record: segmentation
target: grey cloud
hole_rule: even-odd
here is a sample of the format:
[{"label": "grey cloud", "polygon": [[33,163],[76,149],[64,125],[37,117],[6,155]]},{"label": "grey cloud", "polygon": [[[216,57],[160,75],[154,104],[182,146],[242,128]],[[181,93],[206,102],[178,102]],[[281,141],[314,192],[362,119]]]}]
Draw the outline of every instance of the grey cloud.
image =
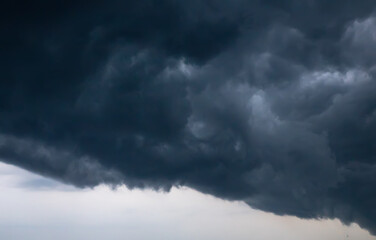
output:
[{"label": "grey cloud", "polygon": [[173,186],[187,186],[222,198],[243,201],[253,207],[282,215],[288,214],[304,218],[340,218],[344,223],[357,222],[372,232],[376,233],[375,191],[376,107],[374,58],[371,51],[376,47],[372,30],[376,28],[373,12],[375,3],[365,0],[356,2],[298,1],[94,1],[89,5],[79,1],[62,4],[44,1],[23,5],[23,1],[6,4],[1,29],[4,36],[1,40],[2,80],[0,84],[0,157],[10,163],[52,178],[82,187],[105,183],[113,186],[124,184],[131,188],[148,188],[169,190]]},{"label": "grey cloud", "polygon": [[371,53],[375,51],[375,37],[376,17],[368,17],[370,18],[356,20],[347,28],[342,40],[342,44],[344,49],[344,55],[349,62],[365,67],[374,67],[375,61],[374,54]]}]

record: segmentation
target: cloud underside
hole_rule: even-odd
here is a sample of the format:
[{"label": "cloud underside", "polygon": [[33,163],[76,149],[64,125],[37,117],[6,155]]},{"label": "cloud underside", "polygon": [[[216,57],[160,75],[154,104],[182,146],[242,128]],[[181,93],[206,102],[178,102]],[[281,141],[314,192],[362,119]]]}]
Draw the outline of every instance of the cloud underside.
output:
[{"label": "cloud underside", "polygon": [[224,199],[244,201],[252,207],[282,215],[293,215],[303,218],[339,218],[345,223],[356,222],[376,234],[376,90],[376,18],[373,14],[374,1],[270,1],[116,1],[67,1],[63,4],[39,0],[32,3],[20,1],[5,4],[1,11],[0,29],[2,33],[0,53],[2,78],[0,85],[0,158],[4,161],[80,187],[93,186],[103,183],[114,185],[125,184],[131,188],[150,188],[168,190],[173,186],[188,186]]}]

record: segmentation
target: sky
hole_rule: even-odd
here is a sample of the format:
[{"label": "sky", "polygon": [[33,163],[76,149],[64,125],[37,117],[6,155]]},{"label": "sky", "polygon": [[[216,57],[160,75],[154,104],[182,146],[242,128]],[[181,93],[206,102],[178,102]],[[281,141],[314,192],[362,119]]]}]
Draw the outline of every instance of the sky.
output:
[{"label": "sky", "polygon": [[212,198],[241,203],[244,209],[252,209],[279,216],[287,222],[288,216],[307,221],[321,219],[335,219],[344,224],[354,224],[376,235],[376,100],[376,5],[374,0],[232,0],[97,0],[37,1],[16,0],[3,3],[0,8],[0,162],[37,174],[45,179],[17,187],[23,189],[44,185],[48,193],[70,186],[83,193],[88,189],[94,189],[93,194],[106,188],[113,189],[125,187],[130,190],[162,193],[173,196],[177,192],[203,194]]},{"label": "sky", "polygon": [[81,239],[103,239],[116,240],[125,239],[188,239],[245,239],[263,240],[272,239],[288,240],[313,239],[333,240],[342,239],[371,240],[376,239],[356,224],[345,226],[338,220],[302,220],[295,217],[279,216],[252,209],[247,205],[239,201],[233,202],[224,200],[200,193],[192,189],[186,188],[174,188],[168,193],[151,191],[129,190],[123,186],[114,190],[103,184],[94,188],[79,189],[26,171],[11,165],[0,163],[0,189],[1,193],[0,204],[0,239],[15,240],[28,239],[32,240],[55,239],[59,240],[68,239],[76,240]]}]

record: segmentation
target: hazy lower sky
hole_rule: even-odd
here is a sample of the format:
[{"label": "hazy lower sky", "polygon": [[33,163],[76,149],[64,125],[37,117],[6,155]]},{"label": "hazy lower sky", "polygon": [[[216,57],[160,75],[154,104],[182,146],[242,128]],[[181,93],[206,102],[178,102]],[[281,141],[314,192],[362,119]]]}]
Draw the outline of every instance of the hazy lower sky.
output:
[{"label": "hazy lower sky", "polygon": [[295,217],[279,216],[251,209],[245,203],[225,201],[187,188],[178,189],[174,188],[168,193],[162,193],[153,191],[127,190],[124,186],[114,190],[102,185],[91,189],[79,189],[56,182],[39,176],[10,165],[0,163],[0,239],[9,240],[47,240],[51,239],[64,240],[98,239],[117,240],[129,239],[138,240],[158,239],[165,240],[185,239],[226,240],[230,239],[239,240],[269,240],[273,239],[284,240],[343,240],[348,234],[348,239],[361,240],[376,240],[367,231],[360,229],[358,225],[345,226],[337,220],[302,220]]}]

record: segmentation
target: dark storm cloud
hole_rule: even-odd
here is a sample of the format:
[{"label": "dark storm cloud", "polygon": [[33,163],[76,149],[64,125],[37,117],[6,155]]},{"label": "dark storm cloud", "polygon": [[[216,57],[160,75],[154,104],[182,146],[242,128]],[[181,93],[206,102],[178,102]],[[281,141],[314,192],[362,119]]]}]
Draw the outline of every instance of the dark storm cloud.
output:
[{"label": "dark storm cloud", "polygon": [[14,1],[1,7],[1,24],[0,141],[0,157],[8,162],[47,176],[78,186],[94,186],[101,183],[168,190],[173,186],[186,186],[227,199],[244,201],[253,207],[278,214],[287,214],[305,218],[340,218],[344,223],[356,222],[376,234],[376,189],[376,86],[375,79],[376,21],[373,12],[376,7],[373,1],[248,1],[172,1],[93,1],[89,4],[83,1],[41,1]]}]

